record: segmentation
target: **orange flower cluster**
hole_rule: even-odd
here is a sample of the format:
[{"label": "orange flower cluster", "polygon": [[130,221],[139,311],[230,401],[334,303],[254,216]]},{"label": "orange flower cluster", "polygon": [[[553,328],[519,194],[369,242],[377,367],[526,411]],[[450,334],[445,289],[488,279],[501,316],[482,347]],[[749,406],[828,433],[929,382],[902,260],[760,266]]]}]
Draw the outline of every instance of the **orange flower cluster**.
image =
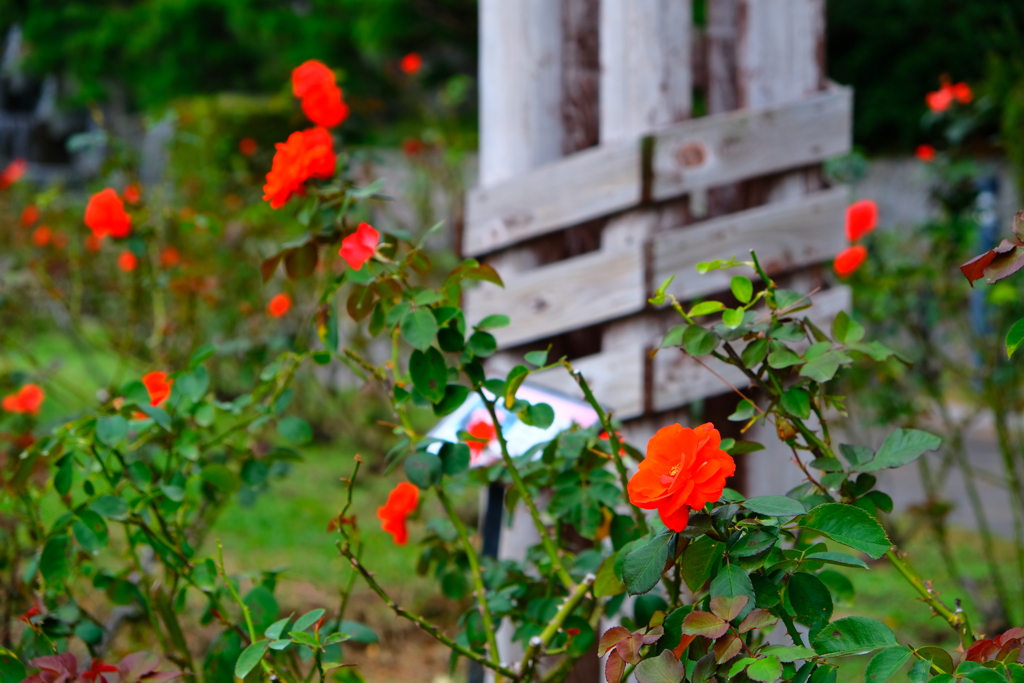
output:
[{"label": "orange flower cluster", "polygon": [[394,541],[397,545],[405,545],[408,540],[408,533],[405,519],[417,508],[419,497],[419,488],[407,482],[401,482],[391,491],[384,506],[379,508],[377,514],[382,523],[382,529],[386,532],[392,534]]},{"label": "orange flower cluster", "polygon": [[467,440],[466,442],[471,453],[471,461],[476,463],[480,454],[490,443],[496,437],[496,430],[493,424],[490,420],[478,420],[471,423],[466,430],[468,434],[477,438],[486,440],[486,442]]},{"label": "orange flower cluster", "polygon": [[305,190],[304,183],[311,178],[328,178],[333,175],[336,164],[336,156],[333,149],[333,141],[330,134],[325,128],[318,127],[292,133],[285,143],[277,143],[271,171],[267,174],[264,189],[264,198],[274,209],[281,208],[294,194],[303,195]]},{"label": "orange flower cluster", "polygon": [[[845,230],[848,241],[854,243],[873,231],[877,225],[878,211],[876,203],[870,200],[861,200],[847,207]],[[858,269],[866,259],[868,254],[866,247],[862,245],[853,245],[843,250],[835,257],[833,265],[835,272],[841,277],[846,277]]]},{"label": "orange flower cluster", "polygon": [[141,186],[137,183],[132,183],[127,186],[122,194],[124,200],[131,204],[137,204],[141,199]]},{"label": "orange flower cluster", "polygon": [[174,246],[166,246],[161,253],[160,258],[161,266],[166,269],[172,268],[180,264],[181,258],[179,251]]},{"label": "orange flower cluster", "polygon": [[411,75],[417,73],[422,68],[423,60],[421,56],[417,53],[409,53],[400,60],[399,67],[403,73]]},{"label": "orange flower cluster", "polygon": [[11,162],[0,174],[0,190],[4,190],[16,182],[26,173],[28,166],[27,162],[23,159],[18,158]]},{"label": "orange flower cluster", "polygon": [[915,151],[915,156],[921,161],[927,163],[934,161],[937,155],[937,151],[932,145],[922,144],[917,147]]},{"label": "orange flower cluster", "polygon": [[339,254],[353,269],[358,270],[373,256],[379,243],[380,235],[378,231],[366,222],[360,223],[355,233],[349,235],[343,239]]},{"label": "orange flower cluster", "polygon": [[931,92],[926,95],[926,102],[930,110],[936,113],[940,113],[948,110],[955,101],[961,104],[969,104],[973,99],[973,92],[969,85],[963,82],[951,84],[948,78],[944,77],[941,82],[941,86],[939,90]]},{"label": "orange flower cluster", "polygon": [[138,259],[134,253],[128,250],[124,250],[119,256],[117,262],[118,268],[124,272],[132,272],[138,267]]},{"label": "orange flower cluster", "polygon": [[21,212],[20,221],[23,227],[30,227],[36,223],[39,219],[40,215],[39,209],[33,205],[29,205]]},{"label": "orange flower cluster", "polygon": [[108,235],[117,238],[127,237],[131,231],[131,218],[125,210],[122,200],[112,188],[107,188],[91,196],[85,211],[85,223],[93,232],[94,236],[101,239]]},{"label": "orange flower cluster", "polygon": [[173,384],[173,380],[167,380],[167,372],[159,371],[153,371],[143,376],[142,382],[146,388],[150,398],[151,405],[155,406],[159,406],[165,402],[170,395]]},{"label": "orange flower cluster", "polygon": [[343,122],[348,117],[348,108],[342,98],[342,90],[337,86],[334,73],[322,62],[315,60],[309,60],[293,70],[292,75],[293,94],[300,99],[303,111],[309,119],[319,126],[334,127]]},{"label": "orange flower cluster", "polygon": [[53,236],[51,228],[45,225],[42,225],[34,230],[31,238],[34,245],[38,247],[45,247],[50,243]]},{"label": "orange flower cluster", "polygon": [[292,304],[291,299],[287,294],[280,293],[271,298],[267,306],[267,313],[271,316],[277,318],[284,316],[290,309]]},{"label": "orange flower cluster", "polygon": [[731,456],[720,448],[721,436],[710,422],[693,429],[676,424],[660,429],[649,441],[646,456],[639,466],[639,470],[630,480],[627,487],[630,501],[640,509],[657,510],[661,519],[669,529],[680,533],[687,526],[690,510],[703,508],[707,503],[717,501],[721,496],[727,478],[735,474],[735,463]]},{"label": "orange flower cluster", "polygon": [[30,383],[21,386],[16,393],[5,396],[0,404],[3,410],[12,413],[38,415],[41,405],[45,398],[45,393],[42,388],[35,384]]},{"label": "orange flower cluster", "polygon": [[238,146],[239,152],[245,156],[252,156],[258,150],[258,144],[256,140],[250,137],[240,139]]}]

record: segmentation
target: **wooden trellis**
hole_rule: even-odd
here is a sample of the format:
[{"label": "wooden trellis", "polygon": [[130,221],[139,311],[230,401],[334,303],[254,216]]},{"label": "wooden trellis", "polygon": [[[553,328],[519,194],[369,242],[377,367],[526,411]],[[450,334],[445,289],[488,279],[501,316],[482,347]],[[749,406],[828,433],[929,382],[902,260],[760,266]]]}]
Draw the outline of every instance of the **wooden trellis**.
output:
[{"label": "wooden trellis", "polygon": [[[646,304],[655,287],[670,275],[677,275],[670,291],[682,300],[718,295],[728,289],[728,273],[697,276],[696,263],[756,250],[773,274],[794,272],[804,288],[820,285],[819,267],[844,246],[843,215],[849,192],[827,186],[820,166],[823,160],[851,149],[851,92],[824,79],[824,0],[707,0],[705,24],[695,25],[691,0],[481,0],[481,141],[479,186],[468,195],[462,253],[493,264],[506,281],[506,289],[486,285],[468,293],[465,304],[471,320],[499,312],[511,315],[513,326],[495,332],[501,349],[513,351],[552,343],[572,357],[621,419],[639,418],[724,392],[722,381],[694,369],[680,353],[648,357],[673,317]],[[844,306],[848,294],[842,288],[817,297],[831,311]],[[572,389],[565,377],[537,377],[553,387]],[[693,118],[694,102],[701,102],[706,115]],[[517,353],[494,362],[507,365]]]}]

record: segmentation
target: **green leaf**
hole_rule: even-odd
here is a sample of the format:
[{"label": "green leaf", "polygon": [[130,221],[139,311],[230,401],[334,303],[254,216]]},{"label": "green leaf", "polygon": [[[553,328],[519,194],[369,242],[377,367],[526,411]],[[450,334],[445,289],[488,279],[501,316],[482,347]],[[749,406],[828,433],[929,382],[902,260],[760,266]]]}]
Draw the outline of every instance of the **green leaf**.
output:
[{"label": "green leaf", "polygon": [[840,311],[837,315],[833,322],[832,329],[832,334],[835,341],[843,344],[859,342],[863,337],[865,333],[864,327],[855,321],[844,311]]},{"label": "green leaf", "polygon": [[450,476],[457,476],[468,470],[471,459],[471,455],[469,447],[464,443],[449,443],[445,442],[441,447],[438,454],[441,461],[443,474]]},{"label": "green leaf", "polygon": [[773,342],[769,347],[772,349],[767,358],[769,366],[774,369],[783,369],[798,364],[802,362],[800,357],[789,348],[777,342]]},{"label": "green leaf", "polygon": [[63,535],[50,538],[44,546],[39,562],[39,569],[48,584],[63,584],[70,576],[70,567],[68,556],[69,537]]},{"label": "green leaf", "polygon": [[820,552],[805,556],[805,560],[814,560],[836,565],[862,568],[867,569],[868,565],[860,558],[845,553],[837,552]]},{"label": "green leaf", "polygon": [[14,653],[4,648],[0,647],[0,683],[21,683],[26,677],[26,669]]},{"label": "green leaf", "polygon": [[790,663],[799,660],[806,660],[816,656],[817,653],[809,648],[801,646],[790,646],[775,645],[767,647],[763,650],[763,654],[770,654],[776,657],[782,662]]},{"label": "green leaf", "polygon": [[865,683],[884,683],[898,673],[911,656],[912,652],[909,648],[902,646],[894,646],[879,651],[872,659],[868,665],[865,674]]},{"label": "green leaf", "polygon": [[854,616],[837,620],[824,627],[815,638],[812,645],[816,652],[821,655],[838,655],[856,654],[897,645],[895,637],[891,629],[879,621],[865,617]]},{"label": "green leaf", "polygon": [[692,593],[698,591],[710,577],[713,566],[723,554],[725,550],[725,545],[705,535],[691,542],[683,553],[682,562],[682,570],[683,580]]},{"label": "green leaf", "polygon": [[422,489],[428,489],[441,481],[443,470],[441,459],[436,455],[424,450],[416,450],[406,458],[404,465],[406,475],[411,482]]},{"label": "green leaf", "polygon": [[278,421],[277,426],[278,434],[291,443],[298,445],[308,444],[313,438],[313,433],[309,423],[297,416],[288,416]]},{"label": "green leaf", "polygon": [[262,630],[270,626],[279,617],[279,606],[272,592],[262,584],[257,584],[244,596],[244,603],[248,608],[256,630]]},{"label": "green leaf", "polygon": [[225,465],[218,463],[212,463],[204,467],[200,473],[201,478],[224,493],[229,494],[236,492],[240,488],[241,484],[238,475]]},{"label": "green leaf", "polygon": [[743,594],[732,597],[717,596],[710,600],[710,607],[713,614],[727,621],[731,621],[735,619],[749,602],[749,598]]},{"label": "green leaf", "polygon": [[715,597],[719,596],[732,597],[740,595],[746,595],[750,600],[738,616],[743,619],[755,606],[756,600],[752,584],[749,575],[737,564],[728,564],[723,566],[717,575],[712,578],[710,588],[710,596]]},{"label": "green leaf", "polygon": [[865,446],[857,445],[839,444],[840,451],[850,464],[855,467],[863,463],[869,462],[875,455],[873,450]]},{"label": "green leaf", "polygon": [[321,608],[309,611],[297,619],[291,633],[304,631],[311,626],[322,617],[324,616],[325,610]]},{"label": "green leaf", "polygon": [[745,311],[741,308],[740,308],[726,310],[722,316],[722,323],[729,329],[737,329],[743,322]]},{"label": "green leaf", "polygon": [[365,644],[375,643],[379,642],[379,638],[376,632],[368,626],[360,622],[352,621],[342,621],[339,627],[340,631],[348,635],[349,639],[353,642]]},{"label": "green leaf", "polygon": [[925,452],[939,448],[942,442],[941,438],[926,432],[914,429],[897,429],[889,435],[871,460],[854,465],[853,471],[865,472],[886,468],[896,468],[914,461]]},{"label": "green leaf", "polygon": [[199,366],[194,371],[180,376],[176,381],[174,387],[186,396],[194,403],[200,401],[206,393],[209,387],[209,374],[205,367]]},{"label": "green leaf", "polygon": [[738,402],[735,410],[727,419],[731,421],[735,421],[740,422],[749,420],[755,415],[755,407],[753,403],[747,399],[743,399]]},{"label": "green leaf", "polygon": [[1024,342],[1024,318],[1014,323],[1007,334],[1005,343],[1006,343],[1007,356],[1009,359]]},{"label": "green leaf", "polygon": [[459,384],[450,384],[446,386],[444,399],[439,403],[434,404],[433,409],[435,416],[442,417],[451,413],[458,409],[465,401],[469,394],[469,389]]},{"label": "green leaf", "polygon": [[73,482],[73,476],[74,456],[70,455],[65,461],[58,470],[54,478],[54,487],[58,494],[62,496],[66,495],[70,489]]},{"label": "green leaf", "polygon": [[809,378],[818,382],[826,382],[832,379],[837,371],[843,360],[843,356],[838,353],[833,351],[829,351],[817,356],[812,359],[808,349],[805,353],[806,361],[799,374]]},{"label": "green leaf", "polygon": [[799,388],[791,388],[783,393],[781,397],[781,404],[784,410],[793,415],[801,419],[808,419],[810,416],[810,397],[807,392]]},{"label": "green leaf", "polygon": [[680,683],[684,679],[686,670],[682,662],[669,650],[665,650],[658,657],[644,660],[637,665],[634,674],[638,683]]},{"label": "green leaf", "polygon": [[682,343],[684,331],[690,326],[683,324],[672,326],[664,336],[660,344],[659,348],[679,347]]},{"label": "green leaf", "polygon": [[876,560],[882,557],[892,546],[884,530],[875,518],[861,508],[839,503],[826,503],[813,509],[801,521],[800,526],[820,533],[835,541],[864,552]]},{"label": "green leaf", "polygon": [[755,513],[775,517],[791,517],[804,514],[806,510],[801,502],[786,496],[762,496],[749,499],[743,502],[742,506]]},{"label": "green leaf", "polygon": [[409,361],[409,369],[414,386],[419,393],[433,403],[438,403],[444,399],[448,376],[448,370],[446,362],[440,351],[432,346],[424,352],[417,349],[412,352]]},{"label": "green leaf", "polygon": [[954,663],[952,657],[942,648],[935,646],[926,646],[917,649],[917,655],[922,658],[931,662],[931,665],[937,669],[940,673],[952,673],[954,670]]},{"label": "green leaf", "polygon": [[102,517],[94,511],[89,509],[80,510],[78,515],[79,519],[73,525],[74,536],[83,549],[94,554],[107,546],[109,538],[107,526]]},{"label": "green leaf", "polygon": [[730,282],[730,288],[735,298],[740,302],[744,304],[749,303],[753,295],[753,285],[750,279],[744,276],[734,276]]},{"label": "green leaf", "polygon": [[694,356],[698,356],[710,354],[717,346],[720,340],[712,331],[706,329],[696,325],[691,325],[683,332],[682,343],[687,353]]},{"label": "green leaf", "polygon": [[616,575],[614,569],[615,562],[617,558],[617,553],[615,553],[604,559],[597,571],[593,589],[595,597],[609,597],[620,594],[626,591],[626,586]]},{"label": "green leaf", "polygon": [[240,654],[235,666],[234,673],[235,677],[243,679],[257,666],[270,645],[271,640],[261,640],[250,645]]},{"label": "green leaf", "polygon": [[291,614],[289,616],[274,622],[264,630],[264,635],[271,640],[278,640],[291,619]]},{"label": "green leaf", "polygon": [[301,631],[290,631],[288,634],[294,641],[306,645],[315,650],[319,648],[320,646],[316,636],[307,632]]},{"label": "green leaf", "polygon": [[833,605],[830,591],[818,577],[806,572],[796,572],[790,578],[786,595],[794,611],[795,621],[814,628],[828,621],[831,617],[833,612]]},{"label": "green leaf", "polygon": [[303,279],[311,275],[315,270],[318,260],[318,252],[317,245],[312,242],[308,242],[296,248],[290,249],[284,252],[284,263],[286,275],[291,280]]},{"label": "green leaf", "polygon": [[473,333],[467,341],[467,346],[468,350],[478,357],[485,358],[494,354],[497,350],[497,343],[495,337],[487,332],[478,331]]},{"label": "green leaf", "polygon": [[773,683],[781,677],[782,673],[782,665],[778,657],[773,655],[769,655],[750,664],[747,668],[746,673],[749,678],[760,683]]},{"label": "green leaf", "polygon": [[670,547],[674,547],[675,533],[670,531],[657,536],[644,545],[638,547],[627,555],[623,567],[623,579],[631,596],[646,593],[656,586],[663,572],[670,551]]},{"label": "green leaf", "polygon": [[424,351],[431,346],[438,332],[438,325],[436,319],[429,309],[421,308],[406,314],[402,319],[400,326],[400,332],[405,341],[415,348]]},{"label": "green leaf", "polygon": [[724,304],[718,301],[707,301],[696,304],[688,313],[688,317],[693,317],[702,316],[724,311],[726,308]]},{"label": "green leaf", "polygon": [[126,436],[128,427],[127,420],[123,417],[119,415],[115,415],[98,419],[96,427],[96,438],[103,444],[112,448],[117,446]]},{"label": "green leaf", "polygon": [[670,286],[676,275],[672,275],[664,281],[662,283],[657,289],[653,297],[648,301],[653,305],[659,306],[664,304],[668,287]]},{"label": "green leaf", "polygon": [[531,371],[525,366],[521,365],[517,365],[509,371],[505,381],[504,390],[505,407],[510,410],[515,402],[515,396],[518,390],[529,375]]},{"label": "green leaf", "polygon": [[542,429],[548,429],[554,421],[555,416],[554,409],[548,404],[544,403],[532,404],[524,411],[517,413],[524,423]]},{"label": "green leaf", "polygon": [[741,359],[747,368],[754,368],[766,358],[768,352],[769,344],[768,339],[756,339],[747,346],[743,351],[741,355]]},{"label": "green leaf", "polygon": [[547,359],[550,348],[542,351],[531,351],[524,354],[524,359],[529,363],[536,366],[541,367],[547,364]]},{"label": "green leaf", "polygon": [[117,521],[122,521],[128,518],[129,510],[129,506],[123,499],[108,495],[102,495],[90,504],[89,508],[102,516]]},{"label": "green leaf", "polygon": [[475,326],[475,329],[480,330],[496,329],[506,327],[510,324],[510,320],[507,315],[499,314],[494,314],[486,317]]}]

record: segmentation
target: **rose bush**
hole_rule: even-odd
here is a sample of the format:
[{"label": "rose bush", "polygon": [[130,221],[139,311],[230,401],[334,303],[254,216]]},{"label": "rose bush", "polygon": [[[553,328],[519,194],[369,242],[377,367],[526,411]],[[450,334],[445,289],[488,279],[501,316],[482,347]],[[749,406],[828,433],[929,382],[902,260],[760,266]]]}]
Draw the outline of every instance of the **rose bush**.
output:
[{"label": "rose bush", "polygon": [[[160,673],[145,654],[132,655],[147,665],[93,663],[80,678],[160,679],[179,674],[183,680],[354,680],[341,644],[377,638],[365,625],[345,619],[348,597],[359,579],[393,611],[450,649],[452,669],[464,659],[490,670],[499,681],[562,681],[593,648],[606,657],[605,676],[612,683],[634,676],[641,683],[732,681],[832,683],[843,659],[872,652],[867,680],[882,683],[910,663],[910,680],[1022,680],[1016,631],[981,641],[955,597],[952,603],[918,573],[878,520],[893,507],[873,473],[910,464],[942,442],[924,431],[898,428],[876,449],[833,441],[829,423],[846,409],[831,380],[858,357],[883,362],[895,355],[844,312],[825,331],[804,315],[813,298],[780,287],[752,255],[700,264],[699,271],[735,269],[728,299],[685,306],[658,288],[650,304],[671,307],[680,317],[658,350],[736,366],[750,381],[730,420],[773,425],[807,479],[793,491],[749,499],[728,486],[737,458],[763,448],[755,442],[722,438],[715,425],[665,425],[642,452],[622,440],[616,421],[568,360],[534,350],[504,376],[489,376],[486,363],[498,347],[491,330],[514,323],[502,314],[469,320],[461,306],[462,289],[476,281],[503,284],[493,268],[469,258],[444,275],[432,269],[426,246],[431,230],[418,237],[365,222],[361,205],[380,198],[374,186],[359,187],[349,178],[329,130],[319,127],[295,132],[277,147],[263,195],[274,210],[293,211],[305,231],[258,265],[265,283],[282,267],[294,281],[307,284],[302,342],[265,360],[252,389],[225,400],[211,366],[217,345],[200,345],[184,359],[135,376],[80,414],[35,439],[33,419],[43,394],[19,387],[1,419],[26,438],[12,441],[3,468],[3,511],[17,521],[0,564],[8,621],[19,621],[18,645],[0,651],[0,679],[75,680],[81,667],[66,651],[81,642],[95,655],[106,647],[107,627],[80,605],[100,599],[136,610],[162,653],[179,671]],[[219,545],[214,553],[202,551],[212,521],[240,489],[257,490],[312,437],[310,425],[291,409],[293,376],[304,366],[342,362],[387,398],[393,447],[384,454],[356,458],[329,528],[350,571],[339,606],[281,617],[275,595],[276,571],[251,567],[229,574]],[[397,603],[373,575],[374,554],[360,533],[360,520],[374,514],[354,507],[353,490],[368,457],[406,475],[375,516],[397,544],[406,543],[415,512],[429,496],[445,514],[427,522],[417,571],[436,577],[442,594],[468,600],[452,633]],[[865,616],[835,616],[834,593],[849,586],[832,567],[865,569],[884,557],[952,631],[968,654],[897,640],[889,626]],[[505,505],[523,505],[540,539],[521,561],[485,557],[453,503],[454,494],[498,482],[506,484]],[[534,372],[568,371],[599,420],[589,427],[574,425],[517,457],[508,450],[507,431],[513,422],[546,430],[554,421],[552,406],[524,400],[520,390]],[[155,274],[161,252],[152,213],[129,213],[114,190],[103,189],[84,214],[96,237],[139,245]],[[312,120],[338,110],[329,70],[307,63],[296,72],[295,91]],[[427,436],[424,415],[448,416],[474,396],[486,415],[451,442]],[[202,623],[219,625],[220,635],[200,662],[188,646],[184,607],[190,599],[203,603]],[[381,362],[339,336],[341,312],[390,351]],[[495,631],[507,620],[524,653],[512,662],[499,650]],[[852,211],[850,239],[856,242],[874,227],[869,208]],[[501,459],[470,467],[482,444],[494,441]],[[61,513],[45,524],[36,511],[51,496]],[[268,314],[283,318],[293,303],[276,295]],[[631,616],[623,608],[629,596],[638,596]]]}]

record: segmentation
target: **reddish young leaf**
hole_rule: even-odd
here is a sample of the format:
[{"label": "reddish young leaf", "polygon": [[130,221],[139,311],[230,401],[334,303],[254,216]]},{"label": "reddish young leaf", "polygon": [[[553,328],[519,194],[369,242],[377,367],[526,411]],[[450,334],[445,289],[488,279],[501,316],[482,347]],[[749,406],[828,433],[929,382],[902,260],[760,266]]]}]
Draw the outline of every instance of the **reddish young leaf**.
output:
[{"label": "reddish young leaf", "polygon": [[726,621],[730,621],[736,618],[745,607],[749,601],[749,597],[745,595],[738,595],[733,597],[717,596],[711,599],[710,604],[710,608],[715,615]]},{"label": "reddish young leaf", "polygon": [[617,645],[621,641],[631,636],[630,631],[624,627],[620,626],[616,626],[605,632],[601,637],[599,643],[598,656],[602,656]]},{"label": "reddish young leaf", "polygon": [[716,663],[721,664],[733,658],[741,651],[742,645],[740,638],[733,634],[728,634],[716,642],[714,648],[715,657]]},{"label": "reddish young leaf", "polygon": [[722,636],[728,630],[729,626],[728,622],[711,613],[700,611],[693,611],[684,618],[682,632],[685,635],[699,635],[712,639],[716,639]]},{"label": "reddish young leaf", "polygon": [[751,630],[763,628],[777,623],[778,619],[769,611],[762,609],[755,609],[748,614],[741,623],[738,628],[739,633],[745,633]]},{"label": "reddish young leaf", "polygon": [[607,658],[605,666],[605,675],[607,683],[620,683],[623,674],[626,667],[626,662],[617,654],[617,650],[613,650]]},{"label": "reddish young leaf", "polygon": [[678,658],[681,658],[686,649],[690,644],[697,636],[693,635],[684,635],[681,637],[680,644],[673,650],[673,654]]}]

